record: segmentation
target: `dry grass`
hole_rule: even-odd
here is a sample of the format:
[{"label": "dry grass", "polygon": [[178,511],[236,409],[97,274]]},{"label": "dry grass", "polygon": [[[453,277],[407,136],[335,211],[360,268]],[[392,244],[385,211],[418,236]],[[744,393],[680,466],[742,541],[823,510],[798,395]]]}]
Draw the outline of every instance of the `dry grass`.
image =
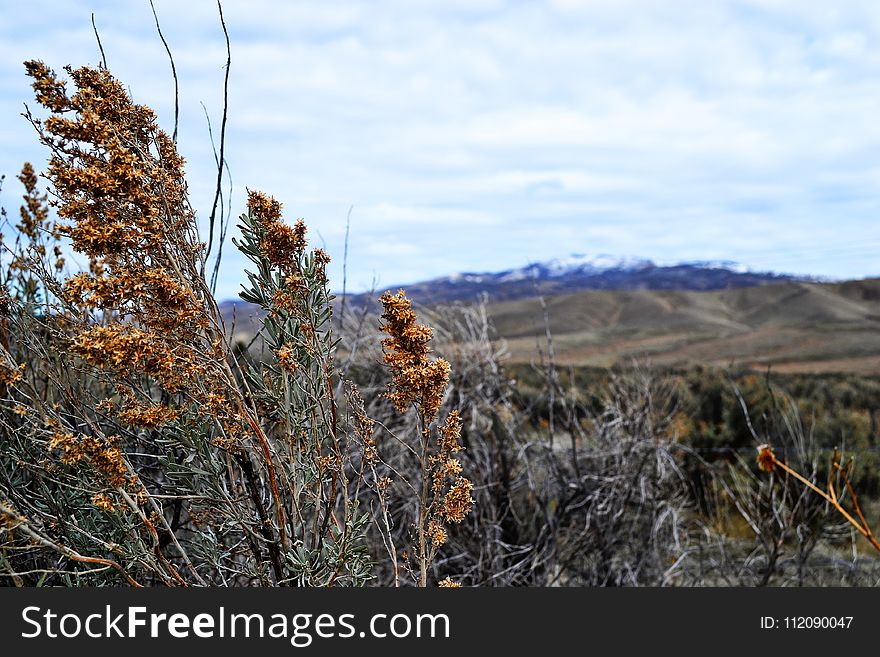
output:
[{"label": "dry grass", "polygon": [[[753,366],[761,369],[768,365],[787,371],[877,373],[876,360],[880,352],[880,333],[878,329],[880,281],[868,280],[837,284],[784,283],[713,292],[669,291],[597,291],[558,295],[547,300],[559,362],[569,365],[610,366],[648,357],[652,363],[665,366],[685,367],[697,364]],[[540,303],[536,299],[491,303],[488,311],[516,362],[529,362],[537,356],[535,335],[542,335]]]}]

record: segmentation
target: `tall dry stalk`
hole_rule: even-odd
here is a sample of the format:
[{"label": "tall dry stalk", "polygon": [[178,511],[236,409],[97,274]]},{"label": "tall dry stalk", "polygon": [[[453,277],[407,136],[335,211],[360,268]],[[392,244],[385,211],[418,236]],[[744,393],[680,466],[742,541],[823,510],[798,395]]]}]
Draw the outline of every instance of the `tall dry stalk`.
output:
[{"label": "tall dry stalk", "polygon": [[[418,461],[418,476],[405,483],[415,492],[417,503],[411,559],[413,576],[418,586],[427,587],[429,568],[441,546],[445,544],[448,536],[446,525],[460,523],[469,513],[473,505],[471,481],[462,475],[462,465],[456,454],[461,451],[461,419],[457,410],[450,411],[442,424],[435,425],[449,379],[450,365],[445,359],[430,357],[428,344],[432,336],[432,329],[418,322],[410,301],[402,290],[395,294],[387,292],[379,299],[384,309],[382,330],[389,335],[383,340],[384,362],[393,372],[387,395],[399,413],[404,413],[413,408],[417,418],[418,435],[416,441],[404,439],[403,443]],[[443,584],[450,585],[448,578]]]}]

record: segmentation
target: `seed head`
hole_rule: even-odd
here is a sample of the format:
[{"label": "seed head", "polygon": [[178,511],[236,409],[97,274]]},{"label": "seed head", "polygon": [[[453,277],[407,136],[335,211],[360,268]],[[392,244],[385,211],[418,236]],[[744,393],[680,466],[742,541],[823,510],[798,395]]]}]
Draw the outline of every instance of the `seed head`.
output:
[{"label": "seed head", "polygon": [[763,444],[757,447],[758,454],[756,460],[759,469],[765,472],[771,472],[774,470],[776,462],[776,458],[771,446],[768,444]]}]

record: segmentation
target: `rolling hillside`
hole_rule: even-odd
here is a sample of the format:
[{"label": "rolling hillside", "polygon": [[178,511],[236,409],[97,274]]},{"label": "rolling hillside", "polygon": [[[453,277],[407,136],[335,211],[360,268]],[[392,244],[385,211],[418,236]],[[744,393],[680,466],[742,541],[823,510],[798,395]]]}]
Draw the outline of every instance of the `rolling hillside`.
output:
[{"label": "rolling hillside", "polygon": [[[557,295],[545,299],[557,360],[563,364],[605,366],[635,358],[666,366],[683,366],[692,364],[739,365],[793,372],[844,371],[865,374],[880,374],[880,279],[831,284],[792,282],[704,292],[651,290],[615,291],[590,291]],[[543,312],[539,299],[490,303],[490,314],[500,335],[506,339],[513,361],[528,361],[536,357],[539,347],[546,350]]]},{"label": "rolling hillside", "polygon": [[[791,372],[846,372],[880,375],[880,278],[827,284],[808,278],[745,270],[734,263],[694,262],[659,266],[645,259],[575,256],[496,273],[460,274],[405,286],[408,296],[425,308],[453,303],[471,303],[485,293],[489,303],[489,313],[514,362],[528,362],[539,357],[539,348],[546,350],[544,314],[539,295],[545,299],[557,362],[574,365],[605,366],[636,359],[663,366],[682,367],[697,364],[732,365]],[[259,323],[253,320],[259,309],[242,302],[226,302],[220,306],[227,324],[240,340],[249,341]],[[377,293],[348,296],[348,309],[365,307],[378,313]]]}]

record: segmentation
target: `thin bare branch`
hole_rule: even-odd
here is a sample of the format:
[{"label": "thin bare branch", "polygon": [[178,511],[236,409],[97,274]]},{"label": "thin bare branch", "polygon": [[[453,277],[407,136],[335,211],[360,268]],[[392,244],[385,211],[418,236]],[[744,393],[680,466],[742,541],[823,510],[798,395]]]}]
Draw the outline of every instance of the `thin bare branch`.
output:
[{"label": "thin bare branch", "polygon": [[179,118],[179,83],[176,71],[176,65],[169,46],[161,30],[160,24],[153,0],[149,0],[155,22],[155,26],[159,37],[167,53],[171,67],[172,75],[174,82],[174,124],[172,137],[172,141],[177,142]]}]

